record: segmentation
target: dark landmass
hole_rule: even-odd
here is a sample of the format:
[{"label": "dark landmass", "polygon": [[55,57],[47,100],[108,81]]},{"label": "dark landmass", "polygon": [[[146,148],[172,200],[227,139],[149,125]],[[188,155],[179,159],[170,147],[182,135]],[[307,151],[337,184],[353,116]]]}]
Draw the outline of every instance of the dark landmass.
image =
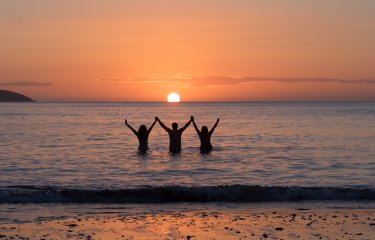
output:
[{"label": "dark landmass", "polygon": [[26,96],[15,92],[4,90],[0,90],[0,102],[34,102],[34,100]]}]

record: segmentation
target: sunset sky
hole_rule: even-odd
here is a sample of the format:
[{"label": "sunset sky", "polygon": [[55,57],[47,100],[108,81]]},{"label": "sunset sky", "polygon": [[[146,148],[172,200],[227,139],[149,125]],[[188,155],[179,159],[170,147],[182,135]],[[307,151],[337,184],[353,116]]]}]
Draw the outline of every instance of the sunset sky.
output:
[{"label": "sunset sky", "polygon": [[138,1],[112,0],[101,1],[87,0],[0,0],[0,88],[25,94],[39,101],[165,101],[169,92],[179,92],[183,101],[249,101],[282,100],[375,100],[375,0],[313,0],[260,1],[240,0]]}]

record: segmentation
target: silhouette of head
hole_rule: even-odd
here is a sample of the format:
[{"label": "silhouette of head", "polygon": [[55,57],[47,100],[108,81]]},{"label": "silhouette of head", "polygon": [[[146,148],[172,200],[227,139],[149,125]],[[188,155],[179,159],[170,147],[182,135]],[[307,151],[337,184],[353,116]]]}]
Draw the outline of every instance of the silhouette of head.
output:
[{"label": "silhouette of head", "polygon": [[208,130],[207,126],[203,126],[202,125],[201,132],[203,135],[207,135],[208,134]]},{"label": "silhouette of head", "polygon": [[146,137],[147,137],[147,127],[145,125],[141,125],[139,128],[138,133],[141,138]]},{"label": "silhouette of head", "polygon": [[172,128],[173,130],[177,130],[178,129],[178,125],[175,121],[173,124],[172,122]]}]

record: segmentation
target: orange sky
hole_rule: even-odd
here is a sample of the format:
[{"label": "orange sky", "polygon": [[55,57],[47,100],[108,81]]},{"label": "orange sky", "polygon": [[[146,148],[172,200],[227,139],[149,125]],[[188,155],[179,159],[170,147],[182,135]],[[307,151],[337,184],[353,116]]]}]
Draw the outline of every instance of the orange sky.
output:
[{"label": "orange sky", "polygon": [[174,1],[144,0],[130,1],[110,0],[106,1],[78,0],[51,1],[25,0],[0,1],[0,89],[17,91],[40,101],[164,101],[169,91],[179,92],[183,101],[235,101],[258,100],[375,100],[375,1],[367,0],[299,1],[250,1],[240,0]]}]

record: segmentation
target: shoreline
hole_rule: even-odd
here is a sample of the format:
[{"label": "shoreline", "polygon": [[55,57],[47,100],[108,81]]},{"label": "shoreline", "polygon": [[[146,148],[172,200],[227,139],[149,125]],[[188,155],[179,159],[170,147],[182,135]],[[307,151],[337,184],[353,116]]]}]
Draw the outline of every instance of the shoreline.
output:
[{"label": "shoreline", "polygon": [[13,220],[20,216],[29,215],[30,219],[26,221],[21,219],[17,222],[0,223],[0,239],[145,239],[239,239],[372,239],[375,235],[375,210],[374,203],[350,202],[336,202],[332,203],[316,202],[301,202],[286,204],[231,204],[227,203],[203,204],[121,204],[117,205],[73,204],[10,204],[0,204],[1,214],[1,219],[14,213]]}]

